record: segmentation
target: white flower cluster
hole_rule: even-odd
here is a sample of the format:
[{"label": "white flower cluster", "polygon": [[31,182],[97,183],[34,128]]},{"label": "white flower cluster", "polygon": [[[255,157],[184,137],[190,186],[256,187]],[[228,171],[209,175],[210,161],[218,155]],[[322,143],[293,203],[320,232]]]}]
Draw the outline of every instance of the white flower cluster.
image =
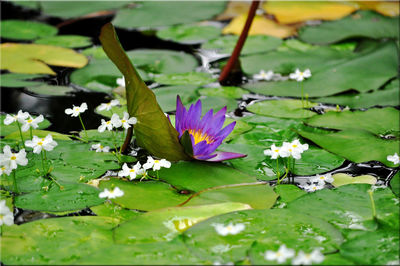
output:
[{"label": "white flower cluster", "polygon": [[161,169],[161,167],[168,168],[170,168],[171,164],[170,162],[165,159],[157,160],[159,159],[154,159],[150,156],[147,157],[147,162],[141,166],[140,162],[137,162],[131,169],[125,162],[123,166],[122,165],[122,169],[118,174],[118,176],[123,177],[129,177],[130,180],[132,180],[139,176],[147,176],[147,170],[152,168],[153,171],[157,171]]},{"label": "white flower cluster", "polygon": [[13,115],[7,114],[5,120],[4,118],[4,123],[5,125],[9,125],[15,122],[20,123],[22,124],[21,129],[24,132],[30,129],[30,128],[34,128],[34,129],[38,128],[38,124],[44,121],[44,119],[43,115],[39,115],[38,117],[34,118],[27,112],[23,112],[22,110],[19,110],[17,114]]},{"label": "white flower cluster", "polygon": [[49,134],[44,138],[40,138],[36,136],[33,136],[33,138],[34,139],[25,141],[25,145],[28,147],[34,148],[33,149],[33,153],[39,154],[42,150],[49,151],[53,150],[57,145],[57,142],[54,141],[52,137],[53,136]]},{"label": "white flower cluster", "polygon": [[318,175],[314,177],[310,178],[310,184],[305,184],[307,185],[300,186],[301,188],[308,192],[315,192],[315,191],[323,189],[326,183],[331,183],[335,180],[334,179],[331,175],[332,174],[325,174],[323,175]]},{"label": "white flower cluster", "polygon": [[[258,74],[253,74],[253,79],[259,81],[263,80],[268,81],[274,80],[272,81],[283,80],[287,80],[288,78],[287,76],[283,76],[279,73],[275,73],[271,70],[266,71],[262,69]],[[309,78],[311,77],[311,73],[310,69],[307,69],[302,72],[297,68],[293,74],[292,72],[289,76],[290,79],[293,79],[299,82],[303,81],[304,79]]]},{"label": "white flower cluster", "polygon": [[111,190],[106,189],[105,188],[103,192],[99,193],[99,197],[102,198],[106,198],[111,199],[123,196],[124,194],[124,192],[120,189],[117,187],[115,187],[115,188]]},{"label": "white flower cluster", "polygon": [[271,156],[271,159],[276,159],[280,157],[284,158],[287,157],[292,157],[295,159],[301,159],[301,154],[309,148],[308,144],[301,144],[299,140],[295,138],[295,140],[289,143],[290,142],[284,142],[282,146],[283,147],[278,147],[274,144],[272,145],[270,149],[264,150],[264,155]]},{"label": "white flower cluster", "polygon": [[76,117],[80,115],[80,113],[84,113],[88,108],[87,104],[84,102],[79,106],[72,105],[74,107],[65,109],[65,113],[68,115],[71,115],[72,117]]},{"label": "white flower cluster", "polygon": [[133,125],[137,123],[137,119],[134,117],[129,117],[129,113],[128,115],[126,111],[121,119],[118,114],[113,114],[110,120],[106,121],[103,119],[101,119],[101,124],[98,129],[99,132],[103,132],[107,129],[109,131],[113,130],[113,128],[118,128],[122,126],[123,128],[127,129]]},{"label": "white flower cluster", "polygon": [[90,147],[97,152],[109,152],[110,148],[109,146],[104,146],[100,143],[96,143],[98,144],[94,144]]},{"label": "white flower cluster", "polygon": [[14,224],[14,219],[13,212],[6,206],[6,202],[5,200],[1,200],[0,203],[0,226],[2,226],[4,224],[10,226]]},{"label": "white flower cluster", "polygon": [[212,224],[218,234],[224,236],[231,234],[229,235],[235,235],[239,233],[245,229],[245,225],[242,223],[235,224],[231,223],[229,223],[229,224],[225,226],[224,224]]},{"label": "white flower cluster", "polygon": [[393,155],[389,155],[387,156],[387,160],[393,162],[395,164],[400,164],[400,159],[398,154],[396,153]]},{"label": "white flower cluster", "polygon": [[293,79],[299,82],[301,82],[305,79],[311,77],[311,73],[310,69],[307,69],[303,71],[303,72],[298,69],[296,69],[295,72],[290,74],[289,77],[291,79]]},{"label": "white flower cluster", "polygon": [[292,259],[291,264],[294,265],[310,265],[313,263],[320,263],[324,260],[324,256],[320,251],[320,249],[315,249],[310,253],[306,253],[302,251],[297,252],[299,253],[295,257],[295,250],[286,247],[286,245],[281,245],[277,252],[270,250],[266,251],[264,256],[265,260],[271,261],[275,261],[280,264],[285,263],[288,259]]},{"label": "white flower cluster", "polygon": [[25,149],[21,149],[18,153],[13,153],[9,145],[5,145],[3,149],[3,153],[0,153],[0,164],[1,174],[5,174],[8,175],[10,174],[12,170],[17,169],[18,165],[24,166],[28,164],[28,160],[26,157],[26,153]]}]

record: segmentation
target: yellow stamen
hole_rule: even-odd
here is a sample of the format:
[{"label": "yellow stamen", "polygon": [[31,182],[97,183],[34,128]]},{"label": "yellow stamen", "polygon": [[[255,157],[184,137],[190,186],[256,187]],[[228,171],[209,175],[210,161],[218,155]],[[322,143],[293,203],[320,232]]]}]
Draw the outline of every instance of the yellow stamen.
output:
[{"label": "yellow stamen", "polygon": [[28,123],[32,123],[33,120],[32,119],[28,119],[27,121]]},{"label": "yellow stamen", "polygon": [[207,144],[213,143],[214,141],[214,139],[210,136],[205,133],[204,133],[200,130],[195,131],[195,130],[190,129],[189,132],[194,138],[195,143],[193,144],[196,144],[202,141],[206,140]]},{"label": "yellow stamen", "polygon": [[155,160],[154,163],[159,163],[160,161],[159,160]]},{"label": "yellow stamen", "polygon": [[38,142],[38,145],[43,145],[43,142]]},{"label": "yellow stamen", "polygon": [[131,169],[130,172],[135,172],[135,170],[133,169]]},{"label": "yellow stamen", "polygon": [[127,121],[123,119],[123,120],[120,121],[123,123],[125,123]]},{"label": "yellow stamen", "polygon": [[111,123],[111,121],[107,121],[106,123],[107,125]]},{"label": "yellow stamen", "polygon": [[14,160],[16,160],[16,156],[14,155],[9,159]]}]

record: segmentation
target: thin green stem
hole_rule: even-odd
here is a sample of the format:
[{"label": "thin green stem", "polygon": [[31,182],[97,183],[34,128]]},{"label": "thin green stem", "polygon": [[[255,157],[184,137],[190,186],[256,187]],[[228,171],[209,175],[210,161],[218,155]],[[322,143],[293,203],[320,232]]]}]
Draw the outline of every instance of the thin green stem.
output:
[{"label": "thin green stem", "polygon": [[21,127],[19,121],[16,121],[19,131],[23,147],[26,148],[25,145],[22,133]]},{"label": "thin green stem", "polygon": [[44,160],[45,162],[44,157],[43,151],[42,149],[41,154],[42,165],[43,175],[47,174],[46,173],[46,168],[45,170]]},{"label": "thin green stem", "polygon": [[368,192],[371,204],[372,212],[373,219],[376,219],[376,209],[374,200],[373,196],[373,192],[374,191],[370,190]]},{"label": "thin green stem", "polygon": [[119,151],[117,147],[117,144],[116,133],[114,133],[114,130],[111,130],[113,138],[113,143],[115,151],[115,154],[117,158],[119,163],[123,162],[122,161],[120,157],[120,155],[118,151]]},{"label": "thin green stem", "polygon": [[49,175],[49,177],[60,189],[61,190],[65,189],[63,188],[65,187],[61,185],[56,181],[57,180],[53,178],[52,175]]},{"label": "thin green stem", "polygon": [[300,82],[301,90],[301,98],[302,106],[304,109],[304,88],[303,81]]},{"label": "thin green stem", "polygon": [[269,182],[267,181],[258,181],[260,182],[248,183],[244,183],[225,185],[207,188],[196,193],[192,195],[186,200],[182,203],[178,204],[177,207],[180,207],[184,205],[190,201],[190,200],[199,195],[205,192],[213,190],[216,190],[228,188],[232,188],[246,186],[252,186],[269,184]]},{"label": "thin green stem", "polygon": [[16,168],[13,172],[13,179],[14,191],[17,193],[19,193],[19,191],[16,179]]},{"label": "thin green stem", "polygon": [[[122,140],[126,139],[125,138],[126,130],[123,130],[122,133]],[[120,156],[122,153],[122,149],[123,145],[121,144],[119,151]]]},{"label": "thin green stem", "polygon": [[80,120],[81,124],[85,134],[86,140],[87,141],[88,141],[88,137],[84,124],[82,119],[79,113],[78,116]]},{"label": "thin green stem", "polygon": [[33,131],[31,126],[30,129],[30,138],[33,139]]}]

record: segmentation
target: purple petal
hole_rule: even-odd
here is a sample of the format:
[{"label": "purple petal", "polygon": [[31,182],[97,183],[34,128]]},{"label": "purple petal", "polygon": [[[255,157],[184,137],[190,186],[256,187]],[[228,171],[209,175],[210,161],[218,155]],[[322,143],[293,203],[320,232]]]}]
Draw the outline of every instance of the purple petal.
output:
[{"label": "purple petal", "polygon": [[186,115],[186,110],[182,103],[182,102],[179,95],[177,95],[177,103],[176,110],[175,123],[175,127],[176,129],[180,135],[183,133],[182,129],[184,119]]},{"label": "purple petal", "polygon": [[216,156],[208,159],[206,159],[206,161],[213,162],[219,162],[221,161],[233,159],[246,157],[248,155],[244,154],[229,152],[224,152],[218,151],[213,155],[217,155]]},{"label": "purple petal", "polygon": [[212,120],[213,116],[213,109],[210,109],[203,117],[200,122],[198,127],[196,128],[203,130],[201,131],[205,132],[205,128],[209,126]]},{"label": "purple petal", "polygon": [[202,104],[200,100],[199,99],[193,107],[192,112],[190,115],[190,119],[188,125],[189,128],[192,129],[196,128],[199,124],[201,116],[202,110]]},{"label": "purple petal", "polygon": [[209,155],[211,154],[207,155],[195,156],[193,157],[197,160],[208,160],[217,156],[217,154],[215,154]]},{"label": "purple petal", "polygon": [[217,134],[216,138],[219,140],[221,139],[221,141],[227,137],[232,131],[234,128],[236,124],[236,121],[235,121],[231,123],[224,128]]}]

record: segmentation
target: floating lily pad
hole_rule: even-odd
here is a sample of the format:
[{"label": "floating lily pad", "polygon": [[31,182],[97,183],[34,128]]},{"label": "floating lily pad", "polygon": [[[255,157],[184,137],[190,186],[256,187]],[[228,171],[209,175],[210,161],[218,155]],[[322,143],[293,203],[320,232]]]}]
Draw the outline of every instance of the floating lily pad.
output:
[{"label": "floating lily pad", "polygon": [[[11,134],[15,132],[18,134],[18,138],[20,138],[19,135],[19,130],[17,125],[15,122],[9,125],[5,125],[4,122],[5,117],[6,119],[6,115],[0,115],[0,123],[1,127],[0,132],[0,136],[6,136]],[[44,119],[44,121],[38,124],[38,129],[44,129],[50,126],[50,121],[46,119]],[[35,118],[38,116],[33,116],[31,117]],[[11,139],[12,139],[12,137],[8,137]],[[29,130],[27,133],[29,134]]]},{"label": "floating lily pad", "polygon": [[[355,237],[346,241],[340,248],[340,254],[344,257],[351,260],[360,265],[385,265],[398,263],[399,259],[399,243],[400,245],[398,230],[390,228],[383,228],[373,232],[361,232]],[[384,250],[384,252],[371,252],[371,250]]]},{"label": "floating lily pad", "polygon": [[102,247],[109,247],[112,242],[112,235],[111,228],[117,225],[118,220],[106,217],[80,216],[76,217],[66,217],[50,219],[45,219],[8,227],[6,232],[2,233],[2,261],[6,264],[28,264],[33,262],[37,264],[79,264],[79,261]]},{"label": "floating lily pad", "polygon": [[247,123],[241,120],[237,120],[229,118],[226,118],[226,119],[223,126],[224,127],[235,121],[236,123],[234,128],[232,132],[225,138],[225,142],[229,142],[229,141],[234,139],[238,136],[246,132],[250,131],[253,127]]},{"label": "floating lily pad", "polygon": [[179,95],[181,99],[183,104],[187,104],[197,98],[196,91],[198,86],[192,85],[177,85],[175,86],[165,86],[157,88],[153,91],[156,97],[159,104],[164,112],[170,112],[176,110],[176,105],[177,95]]},{"label": "floating lily pad", "polygon": [[303,102],[300,100],[268,100],[266,101],[258,102],[252,105],[247,106],[247,109],[252,112],[258,114],[268,116],[284,118],[306,118],[311,117],[316,115],[317,113],[308,109],[317,105],[316,103],[308,102],[305,99]]},{"label": "floating lily pad", "polygon": [[38,81],[29,81],[32,79],[40,78],[45,77],[45,75],[29,74],[9,73],[5,74],[0,75],[1,81],[1,86],[4,87],[14,87],[18,88],[20,87],[37,86],[42,84],[42,82]]},{"label": "floating lily pad", "polygon": [[92,43],[90,38],[85,36],[73,35],[58,35],[60,36],[55,36],[43,38],[36,40],[35,43],[40,44],[51,45],[63,47],[68,48],[77,48],[90,46]]},{"label": "floating lily pad", "polygon": [[90,207],[91,210],[98,216],[108,217],[118,219],[121,221],[124,221],[132,219],[140,215],[140,213],[136,211],[122,208],[121,206],[120,206],[107,201],[102,204],[97,206]]},{"label": "floating lily pad", "polygon": [[2,53],[1,62],[1,69],[9,70],[11,72],[30,74],[49,74],[54,75],[56,74],[48,65],[81,68],[87,64],[87,58],[71,49],[46,45],[30,44],[8,43],[3,43],[0,48]]},{"label": "floating lily pad", "polygon": [[[242,210],[249,209],[249,206],[245,204],[229,202],[228,203],[224,203],[191,207],[180,207],[168,208],[150,212],[141,215],[137,218],[124,223],[114,230],[114,237],[117,243],[132,244],[158,242],[169,241],[195,224],[214,216],[238,210]],[[143,226],[146,226],[146,230],[143,230]]]},{"label": "floating lily pad", "polygon": [[0,22],[0,27],[2,30],[0,34],[0,37],[5,39],[22,40],[32,40],[44,37],[52,36],[57,34],[58,29],[50,25],[34,21],[16,20],[4,20]]},{"label": "floating lily pad", "polygon": [[325,22],[320,25],[303,27],[300,31],[299,36],[303,41],[315,44],[325,44],[332,43],[351,38],[361,38],[359,37],[376,39],[391,38],[399,39],[399,18],[390,18],[371,11],[360,11],[341,20],[330,22]]},{"label": "floating lily pad", "polygon": [[54,185],[49,191],[45,191],[33,192],[15,197],[15,207],[31,210],[46,211],[58,211],[78,210],[101,204],[104,200],[98,196],[100,192],[99,190],[91,186],[84,184],[74,184],[62,183],[65,189],[61,190],[58,186]]},{"label": "floating lily pad", "polygon": [[395,176],[394,175],[390,181],[390,185],[394,194],[399,197],[400,193],[400,172],[397,172]]},{"label": "floating lily pad", "polygon": [[[289,203],[287,208],[299,213],[308,214],[325,220],[341,229],[351,229],[372,230],[376,229],[376,224],[373,222],[371,202],[368,191],[372,186],[368,184],[349,184],[330,190],[326,189],[307,194]],[[395,197],[389,188],[375,190],[373,194],[378,219],[398,229],[398,220],[399,210],[395,203]]]},{"label": "floating lily pad", "polygon": [[[59,133],[52,131],[43,130],[39,129],[33,129],[32,131],[32,135],[35,135],[41,138],[45,137],[49,134],[51,134],[54,140],[70,140],[69,136],[64,134]],[[16,131],[14,131],[13,132],[6,135],[4,139],[17,140],[19,141],[21,139],[19,130],[18,129],[16,125],[13,129],[14,130],[16,127]],[[24,139],[25,140],[30,139],[30,132],[29,130],[21,133]],[[47,122],[43,121],[40,127],[46,128],[49,127],[50,123],[51,122]],[[12,124],[10,128],[14,127],[14,124]]]},{"label": "floating lily pad", "polygon": [[[270,250],[277,250],[281,244],[285,244],[287,247],[308,252],[315,248],[322,248],[322,252],[328,252],[336,250],[343,240],[339,231],[329,224],[318,218],[294,211],[283,209],[273,209],[271,210],[251,210],[239,211],[211,218],[190,228],[184,232],[184,239],[189,248],[191,248],[196,256],[206,258],[212,261],[235,262],[245,259],[249,250],[255,242],[263,247],[263,251]],[[223,236],[218,234],[214,226],[216,224],[228,225],[228,223],[239,224],[244,224],[244,230],[236,234]],[[322,238],[324,241],[317,241]]]},{"label": "floating lily pad", "polygon": [[[227,112],[234,111],[237,107],[237,102],[235,99],[219,97],[203,96],[204,97],[200,97],[200,98],[202,102],[202,115],[204,115],[208,110],[212,109],[214,110],[214,114],[219,110],[227,106]],[[198,99],[196,99],[186,105],[188,108],[190,104],[194,104]]]},{"label": "floating lily pad", "polygon": [[139,28],[156,28],[162,26],[168,26],[176,24],[185,24],[199,21],[209,19],[223,11],[226,3],[221,1],[183,2],[151,2],[142,2],[141,4],[129,9],[120,10],[112,22],[115,26],[128,29]]},{"label": "floating lily pad", "polygon": [[[295,51],[289,51],[273,53],[269,53],[263,56],[253,56],[243,57],[241,60],[243,68],[246,73],[253,74],[257,73],[262,69],[269,69],[286,74],[293,72],[295,68],[305,69],[310,68],[313,76],[302,82],[304,86],[304,94],[308,94],[311,97],[318,97],[332,95],[352,89],[361,92],[365,92],[378,89],[388,81],[397,75],[397,59],[392,55],[397,53],[397,46],[391,42],[381,44],[373,48],[367,49],[358,53],[354,53],[347,51],[338,51],[334,49],[326,47],[305,52]],[[288,81],[249,83],[242,87],[253,92],[268,95],[301,97],[300,83],[289,79]],[[357,68],[356,72],[352,71]]]},{"label": "floating lily pad", "polygon": [[39,95],[54,96],[65,96],[75,91],[74,88],[66,86],[56,86],[44,84],[43,85],[32,87],[28,87],[27,90],[34,93]]},{"label": "floating lily pad", "polygon": [[275,192],[279,194],[279,202],[285,203],[286,204],[293,201],[302,196],[306,194],[306,192],[295,185],[286,184],[284,185],[277,185],[274,189]]},{"label": "floating lily pad", "polygon": [[189,72],[187,73],[167,74],[155,76],[154,80],[159,83],[169,85],[196,85],[200,86],[202,85],[206,85],[215,81],[215,78],[212,78],[210,74],[206,73],[193,72]]},{"label": "floating lily pad", "polygon": [[[271,51],[277,48],[281,45],[282,39],[271,36],[261,35],[254,36],[249,36],[246,40],[240,55],[245,55],[266,52]],[[231,54],[238,40],[238,36],[232,35],[226,35],[209,41],[203,44],[201,48],[208,50],[217,50],[219,54],[223,54],[230,55]]]},{"label": "floating lily pad", "polygon": [[[88,141],[92,142],[92,144],[96,143],[100,143],[104,146],[109,146],[112,150],[114,147],[114,143],[118,148],[122,145],[124,141],[123,134],[122,132],[118,132],[117,134],[107,130],[103,132],[99,132],[96,128],[92,130],[86,130]],[[86,135],[84,131],[81,131],[79,134],[81,138],[86,138]]]},{"label": "floating lily pad", "polygon": [[243,94],[245,94],[249,93],[248,91],[243,89],[239,87],[227,86],[222,86],[220,87],[210,87],[199,89],[198,91],[200,95],[221,97],[238,99],[242,98]]},{"label": "floating lily pad", "polygon": [[220,28],[214,26],[204,25],[188,25],[183,24],[179,25],[173,26],[160,30],[155,34],[161,39],[172,41],[185,44],[194,44],[201,43],[219,36],[221,32]]},{"label": "floating lily pad", "polygon": [[342,186],[348,184],[358,183],[375,184],[377,180],[376,178],[370,175],[364,175],[354,176],[354,177],[350,175],[342,173],[339,173],[334,175],[331,177],[335,180],[332,183],[333,186],[337,187]]}]

